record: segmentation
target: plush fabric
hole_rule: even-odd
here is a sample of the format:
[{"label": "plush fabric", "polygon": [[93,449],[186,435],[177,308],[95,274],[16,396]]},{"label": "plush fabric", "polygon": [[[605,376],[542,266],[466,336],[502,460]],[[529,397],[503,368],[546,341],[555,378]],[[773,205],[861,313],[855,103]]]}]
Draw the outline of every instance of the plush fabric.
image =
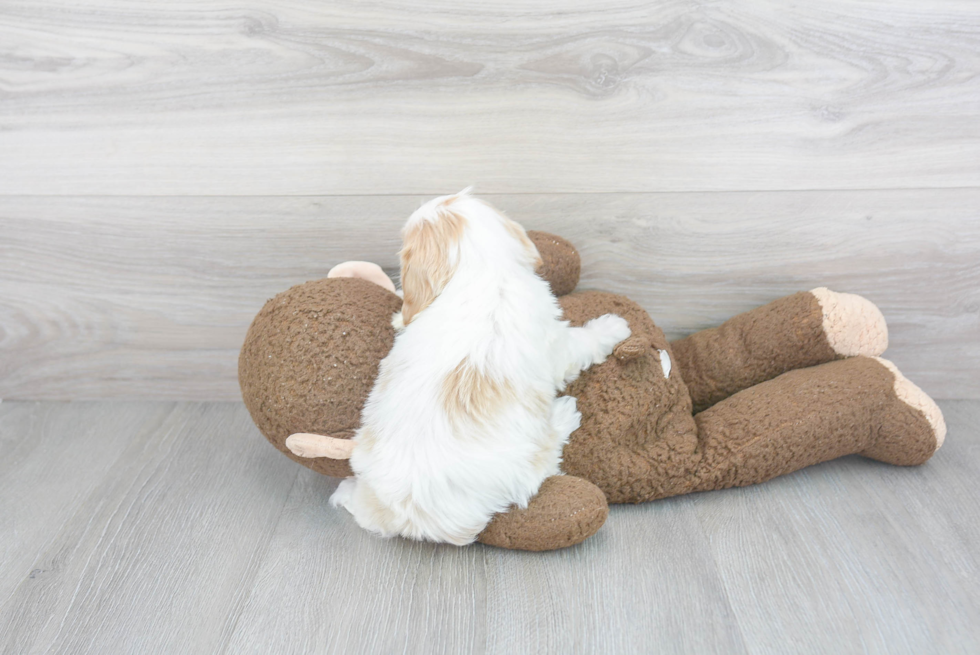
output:
[{"label": "plush fabric", "polygon": [[541,551],[567,547],[581,542],[598,531],[605,521],[608,514],[608,505],[603,493],[594,485],[585,480],[567,475],[548,477],[526,509],[515,508],[505,514],[497,514],[477,539],[484,544],[519,550]]},{"label": "plush fabric", "polygon": [[696,429],[686,385],[676,366],[666,378],[660,362],[661,350],[672,357],[672,350],[664,335],[641,307],[623,296],[602,292],[591,291],[567,295],[560,299],[566,318],[576,325],[602,314],[612,312],[627,318],[634,336],[646,344],[645,353],[626,362],[613,358],[586,371],[565,390],[567,394],[575,397],[582,416],[581,425],[564,448],[562,469],[566,473],[587,479],[602,489],[610,503],[638,502],[690,491],[690,482],[677,473],[691,469],[698,457]]},{"label": "plush fabric", "polygon": [[719,327],[701,331],[674,343],[675,361],[687,383],[696,413],[737,392],[791,370],[817,365],[838,357],[829,344],[823,329],[823,315],[817,298],[811,292],[799,292],[732,318]]},{"label": "plush fabric", "polygon": [[[584,372],[565,392],[575,397],[583,420],[563,451],[563,476],[548,478],[528,507],[497,515],[478,539],[486,544],[525,550],[545,550],[575,545],[596,532],[607,517],[607,503],[637,503],[689,492],[753,484],[846,454],[860,454],[895,465],[923,464],[941,444],[946,431],[938,406],[887,362],[876,358],[887,339],[881,313],[864,299],[839,298],[825,289],[794,294],[730,319],[724,324],[670,344],[642,307],[620,295],[595,291],[572,293],[580,274],[579,254],[569,242],[550,234],[529,232],[543,259],[541,273],[558,296],[566,319],[577,325],[611,311],[628,320],[633,335],[604,362]],[[294,431],[351,437],[381,361],[394,341],[391,317],[402,301],[393,293],[360,278],[335,278],[301,284],[269,300],[252,324],[241,353],[239,372],[243,397],[259,429],[282,453],[319,472],[339,477],[352,474],[345,460],[295,458],[283,444]],[[845,340],[856,347],[845,359],[832,346],[826,330],[844,328],[885,338]],[[841,325],[841,320],[827,320],[827,311],[836,301],[862,309],[846,314],[869,325]]]},{"label": "plush fabric", "polygon": [[390,349],[395,339],[390,317],[402,306],[398,295],[364,279],[341,277],[313,281],[293,287],[269,300],[256,317],[247,333],[239,358],[239,381],[244,401],[259,430],[276,448],[295,461],[325,475],[345,477],[351,474],[347,460],[296,457],[285,447],[285,440],[292,433],[305,432],[350,438],[358,426],[361,409],[374,382],[380,361]]},{"label": "plush fabric", "polygon": [[527,234],[537,248],[542,260],[541,274],[548,280],[554,296],[562,296],[572,292],[578,284],[580,275],[580,257],[573,245],[562,237],[544,232],[529,230]]}]

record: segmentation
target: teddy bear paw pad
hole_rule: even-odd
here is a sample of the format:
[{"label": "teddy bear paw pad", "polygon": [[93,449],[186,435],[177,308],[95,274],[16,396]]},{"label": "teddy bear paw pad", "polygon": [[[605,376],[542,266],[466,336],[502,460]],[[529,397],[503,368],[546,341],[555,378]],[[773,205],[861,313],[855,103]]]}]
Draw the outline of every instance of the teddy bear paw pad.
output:
[{"label": "teddy bear paw pad", "polygon": [[875,357],[884,353],[888,345],[888,334],[886,322],[880,310],[870,301],[858,295],[834,292],[824,287],[820,287],[811,291],[818,301],[823,314],[823,330],[832,349],[839,355],[844,357],[863,356]]}]

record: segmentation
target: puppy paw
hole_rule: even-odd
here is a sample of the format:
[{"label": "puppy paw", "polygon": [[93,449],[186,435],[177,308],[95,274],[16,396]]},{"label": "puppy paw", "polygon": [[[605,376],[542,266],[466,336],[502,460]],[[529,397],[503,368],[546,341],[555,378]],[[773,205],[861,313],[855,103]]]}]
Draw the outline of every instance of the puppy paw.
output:
[{"label": "puppy paw", "polygon": [[575,397],[569,396],[561,396],[556,398],[552,401],[551,416],[551,425],[559,436],[559,440],[562,444],[566,443],[571,434],[579,428],[581,424],[581,414],[577,408],[577,401]]},{"label": "puppy paw", "polygon": [[399,311],[393,314],[391,323],[395,330],[399,331],[405,328],[402,311]]},{"label": "puppy paw", "polygon": [[355,478],[348,478],[341,481],[337,488],[331,496],[329,500],[330,505],[337,508],[342,507],[350,511],[350,504],[352,500],[356,484]]},{"label": "puppy paw", "polygon": [[603,359],[612,353],[614,347],[631,336],[631,332],[628,322],[620,316],[613,314],[605,314],[586,323],[585,327],[594,332],[597,338]]}]

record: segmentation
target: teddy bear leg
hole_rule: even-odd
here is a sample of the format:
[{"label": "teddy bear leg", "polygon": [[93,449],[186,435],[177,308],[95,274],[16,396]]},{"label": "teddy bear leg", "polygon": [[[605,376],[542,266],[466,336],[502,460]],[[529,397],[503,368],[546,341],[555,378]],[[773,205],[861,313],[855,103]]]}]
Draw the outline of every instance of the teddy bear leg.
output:
[{"label": "teddy bear leg", "polygon": [[697,491],[755,484],[814,464],[851,454],[860,454],[893,464],[912,465],[924,463],[941,444],[946,432],[941,413],[932,400],[908,381],[887,361],[869,357],[855,357],[790,372],[738,393],[695,416],[703,457],[695,474],[699,479]]},{"label": "teddy bear leg", "polygon": [[559,549],[580,543],[597,532],[608,516],[608,506],[603,491],[585,479],[564,475],[548,477],[542,484],[538,492],[525,509],[514,507],[508,512],[497,514],[477,538],[480,543],[514,550],[541,551]]},{"label": "teddy bear leg", "polygon": [[677,366],[691,394],[695,412],[700,412],[733,394],[792,370],[809,367],[845,357],[862,355],[872,357],[882,354],[887,346],[887,327],[882,314],[873,303],[857,295],[837,293],[824,288],[796,293],[734,317],[718,327],[698,332],[671,344]]}]

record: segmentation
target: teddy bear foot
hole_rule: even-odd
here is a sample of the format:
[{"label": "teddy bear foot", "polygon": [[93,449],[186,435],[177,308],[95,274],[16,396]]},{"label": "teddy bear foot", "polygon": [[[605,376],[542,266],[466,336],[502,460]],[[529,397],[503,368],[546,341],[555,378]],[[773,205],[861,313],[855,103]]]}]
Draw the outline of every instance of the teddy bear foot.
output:
[{"label": "teddy bear foot", "polygon": [[929,396],[902,374],[892,362],[878,357],[873,359],[893,374],[892,391],[894,395],[892,404],[883,420],[874,445],[859,454],[894,465],[916,465],[924,463],[943,445],[947,430],[941,410]]},{"label": "teddy bear foot", "polygon": [[597,486],[583,479],[567,475],[548,477],[542,484],[537,494],[529,503],[526,509],[513,508],[508,512],[495,515],[493,519],[477,538],[480,543],[510,549],[530,551],[543,551],[559,549],[578,544],[597,532],[608,516],[608,505],[604,494]]},{"label": "teddy bear foot", "polygon": [[846,357],[861,356],[876,357],[884,353],[888,345],[888,334],[886,322],[880,310],[870,301],[858,295],[835,292],[823,287],[809,291],[817,299],[823,314],[823,329],[831,348],[840,356]]}]

